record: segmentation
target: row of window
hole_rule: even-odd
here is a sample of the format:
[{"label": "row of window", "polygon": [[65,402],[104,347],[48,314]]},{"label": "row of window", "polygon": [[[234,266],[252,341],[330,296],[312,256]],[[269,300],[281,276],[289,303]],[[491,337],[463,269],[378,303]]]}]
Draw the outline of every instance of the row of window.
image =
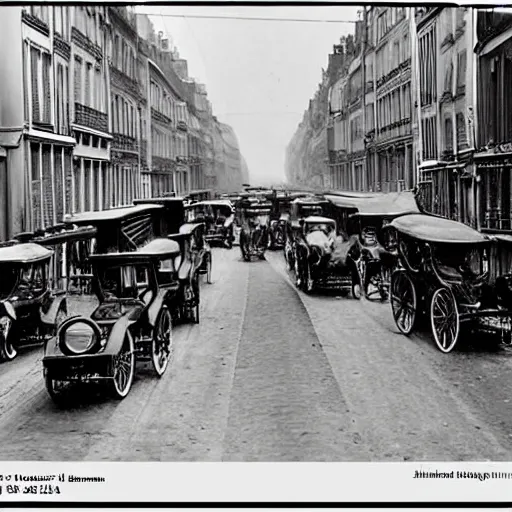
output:
[{"label": "row of window", "polygon": [[175,101],[170,94],[167,94],[160,85],[153,81],[151,81],[150,88],[150,97],[151,107],[170,118],[171,119],[176,122],[181,122],[179,121],[187,122],[187,107],[185,102]]},{"label": "row of window", "polygon": [[[465,8],[444,8],[439,18],[440,26],[440,31],[442,42],[448,35],[452,35],[456,30],[463,25],[464,21],[465,12]],[[455,26],[453,25],[455,20]]]},{"label": "row of window", "polygon": [[437,48],[435,26],[434,24],[430,29],[419,37],[419,49],[421,106],[429,105],[436,101],[436,92],[437,86],[436,82],[437,72]]},{"label": "row of window", "polygon": [[376,26],[376,35],[377,43],[398,23],[405,18],[406,14],[406,8],[388,8],[377,17]]},{"label": "row of window", "polygon": [[172,135],[169,133],[165,133],[153,127],[152,132],[152,154],[159,157],[173,159],[177,156],[185,157],[188,156],[187,139],[186,137],[179,134]]},{"label": "row of window", "polygon": [[74,24],[77,29],[91,40],[95,44],[102,48],[103,46],[103,41],[102,32],[99,21],[99,16],[98,7],[92,6],[88,6],[84,7],[80,6],[75,6],[75,17]]},{"label": "row of window", "polygon": [[[465,85],[466,80],[467,60],[467,53],[465,49],[457,54],[457,68],[456,82],[457,90]],[[444,91],[452,93],[453,91],[453,76],[454,68],[453,63],[451,59],[446,69],[444,87]]]},{"label": "row of window", "polygon": [[82,104],[99,111],[105,112],[105,97],[106,93],[103,72],[100,66],[88,61],[83,61],[79,56],[75,56],[74,63],[74,84],[75,102]]},{"label": "row of window", "polygon": [[112,100],[112,120],[113,124],[112,128],[114,133],[120,133],[137,139],[137,128],[139,116],[138,115],[138,111],[136,107],[124,97],[114,94]]},{"label": "row of window", "polygon": [[379,132],[383,128],[391,124],[402,120],[411,118],[411,86],[409,82],[394,89],[381,98],[377,100],[377,125]]},{"label": "row of window", "polygon": [[52,83],[51,74],[53,71],[50,54],[25,42],[23,49],[24,67],[23,65],[25,100],[25,114],[27,119],[31,117],[33,123],[51,124],[53,122],[52,113],[52,96],[51,89]]},{"label": "row of window", "polygon": [[111,57],[112,63],[115,67],[134,80],[137,78],[137,64],[136,53],[133,47],[128,44],[125,38],[116,33],[113,41],[112,48],[112,53]]},{"label": "row of window", "polygon": [[383,45],[376,53],[376,76],[377,80],[387,75],[391,71],[407,60],[411,57],[411,50],[409,36],[407,32],[401,37],[399,36]]}]

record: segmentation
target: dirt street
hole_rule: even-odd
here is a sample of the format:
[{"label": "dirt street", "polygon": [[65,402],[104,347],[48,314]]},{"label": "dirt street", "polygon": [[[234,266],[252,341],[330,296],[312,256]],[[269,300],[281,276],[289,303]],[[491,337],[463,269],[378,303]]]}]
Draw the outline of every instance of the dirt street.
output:
[{"label": "dirt street", "polygon": [[[13,362],[0,365],[0,460],[222,461],[371,461],[510,460],[512,456],[512,349],[481,346],[464,347],[448,355],[439,352],[427,335],[404,337],[396,332],[389,305],[321,295],[308,296],[296,291],[286,270],[281,252],[267,252],[267,261],[242,262],[237,246],[232,250],[214,249],[213,285],[202,283],[201,324],[175,328],[175,360],[160,381],[140,366],[130,395],[119,403],[93,393],[83,394],[72,409],[62,410],[53,405],[44,388],[41,360],[42,348],[25,351]],[[95,302],[72,299],[72,312],[92,310]]]}]

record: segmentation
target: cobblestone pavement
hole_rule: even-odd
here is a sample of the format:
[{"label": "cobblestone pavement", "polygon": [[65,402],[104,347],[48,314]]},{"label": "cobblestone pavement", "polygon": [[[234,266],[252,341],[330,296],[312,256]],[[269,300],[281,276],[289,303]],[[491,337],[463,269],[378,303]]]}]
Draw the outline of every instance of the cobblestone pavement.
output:
[{"label": "cobblestone pavement", "polygon": [[[201,324],[177,326],[174,333],[176,350],[174,360],[162,379],[157,379],[141,364],[129,396],[121,402],[111,401],[91,390],[77,397],[76,406],[65,410],[58,409],[47,396],[42,377],[41,348],[23,351],[15,361],[0,365],[0,460],[28,460],[297,461],[510,460],[512,455],[512,350],[470,345],[447,355],[440,353],[427,335],[404,337],[397,333],[387,304],[297,292],[284,266],[281,252],[267,252],[266,261],[242,262],[238,250],[214,249],[213,284],[202,284]],[[95,306],[94,300],[70,296],[69,314],[88,314]]]}]

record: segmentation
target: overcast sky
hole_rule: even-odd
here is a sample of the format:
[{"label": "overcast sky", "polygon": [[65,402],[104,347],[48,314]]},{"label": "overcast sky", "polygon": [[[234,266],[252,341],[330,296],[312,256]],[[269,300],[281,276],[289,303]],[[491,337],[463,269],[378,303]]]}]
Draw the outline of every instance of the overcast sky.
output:
[{"label": "overcast sky", "polygon": [[186,17],[173,18],[164,15],[201,15],[324,20],[356,20],[359,7],[195,7],[139,6],[136,11],[149,14],[157,32],[162,31],[170,36],[181,57],[187,59],[190,76],[206,85],[214,113],[220,121],[230,124],[234,129],[248,165],[252,184],[284,181],[284,161],[285,149],[321,79],[321,69],[327,67],[328,55],[341,36],[354,32],[353,23],[325,23],[202,19]]}]

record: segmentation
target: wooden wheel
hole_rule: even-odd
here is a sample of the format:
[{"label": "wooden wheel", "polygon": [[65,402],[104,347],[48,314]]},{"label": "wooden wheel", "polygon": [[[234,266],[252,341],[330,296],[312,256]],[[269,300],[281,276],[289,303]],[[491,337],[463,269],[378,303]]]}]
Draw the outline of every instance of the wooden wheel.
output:
[{"label": "wooden wheel", "polygon": [[391,305],[394,319],[397,327],[404,335],[409,335],[413,329],[416,317],[417,303],[416,293],[414,285],[409,276],[402,270],[393,273],[391,277]]},{"label": "wooden wheel", "polygon": [[135,367],[135,356],[133,339],[130,333],[126,331],[122,347],[118,355],[114,359],[114,377],[109,383],[110,391],[113,398],[120,400],[125,398],[128,394],[131,388],[133,382]]},{"label": "wooden wheel", "polygon": [[432,332],[438,348],[444,353],[448,353],[452,351],[456,344],[458,339],[460,327],[460,317],[455,299],[451,291],[446,288],[437,289],[432,297],[430,313]]},{"label": "wooden wheel", "polygon": [[165,305],[160,312],[157,320],[151,344],[151,351],[153,367],[158,377],[161,377],[164,373],[172,356],[173,343],[172,336],[172,318],[168,309]]}]

